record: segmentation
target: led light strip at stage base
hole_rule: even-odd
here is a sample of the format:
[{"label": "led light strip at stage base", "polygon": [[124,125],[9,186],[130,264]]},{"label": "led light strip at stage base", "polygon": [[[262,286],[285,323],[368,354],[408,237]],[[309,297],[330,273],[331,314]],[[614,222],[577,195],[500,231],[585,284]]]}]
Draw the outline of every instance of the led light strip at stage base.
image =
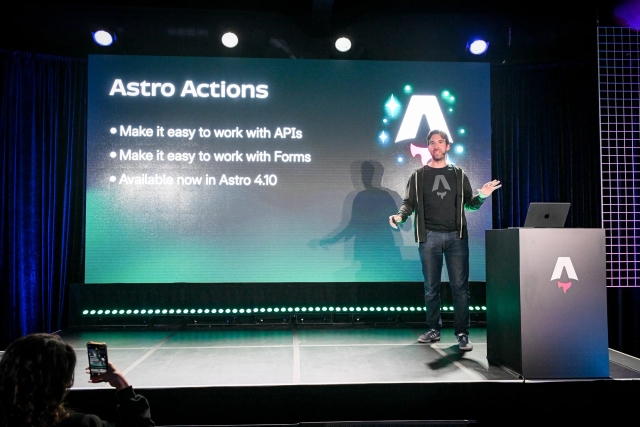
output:
[{"label": "led light strip at stage base", "polygon": [[[137,309],[105,309],[107,310],[100,309],[82,310],[83,316],[126,315],[151,315],[155,314],[170,315],[201,314],[247,314],[270,313],[305,313],[320,312],[349,313],[368,312],[372,313],[393,312],[405,313],[409,312],[424,311],[423,307],[339,307],[304,307],[286,308],[282,308],[226,309]],[[470,311],[481,312],[486,312],[486,306],[469,306]],[[440,309],[445,312],[454,310],[453,306],[447,307],[445,306]]]},{"label": "led light strip at stage base", "polygon": [[[168,326],[261,325],[280,325],[303,324],[315,325],[328,324],[381,324],[404,323],[424,323],[425,307],[290,307],[270,308],[239,309],[237,308],[217,309],[188,308],[186,309],[84,309],[78,321],[83,326]],[[472,321],[484,320],[486,313],[486,306],[470,306]],[[444,320],[448,321],[454,310],[452,306],[443,306],[442,311]]]}]

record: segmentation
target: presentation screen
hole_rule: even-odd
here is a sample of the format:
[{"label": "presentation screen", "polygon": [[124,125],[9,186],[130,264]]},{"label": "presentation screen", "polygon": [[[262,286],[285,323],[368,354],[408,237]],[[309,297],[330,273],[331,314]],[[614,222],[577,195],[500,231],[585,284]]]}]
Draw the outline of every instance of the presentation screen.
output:
[{"label": "presentation screen", "polygon": [[[152,283],[399,282],[423,281],[412,217],[397,230],[391,228],[387,218],[399,210],[410,175],[429,160],[425,135],[433,128],[448,131],[453,142],[448,160],[465,170],[475,191],[491,179],[489,65],[481,63],[446,63],[93,55],[89,57],[85,283]],[[491,199],[479,211],[467,212],[472,281],[485,281],[484,231],[491,228]]]}]

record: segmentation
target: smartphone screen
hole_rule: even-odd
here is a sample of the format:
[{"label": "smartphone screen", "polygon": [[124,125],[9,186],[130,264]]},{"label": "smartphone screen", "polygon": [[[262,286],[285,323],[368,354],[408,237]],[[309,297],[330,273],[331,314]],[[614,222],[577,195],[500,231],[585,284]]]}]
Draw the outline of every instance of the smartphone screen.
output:
[{"label": "smartphone screen", "polygon": [[107,347],[106,343],[92,342],[87,342],[87,351],[88,355],[90,372],[90,376],[94,376],[100,374],[106,373],[107,371],[108,358],[107,355]]}]

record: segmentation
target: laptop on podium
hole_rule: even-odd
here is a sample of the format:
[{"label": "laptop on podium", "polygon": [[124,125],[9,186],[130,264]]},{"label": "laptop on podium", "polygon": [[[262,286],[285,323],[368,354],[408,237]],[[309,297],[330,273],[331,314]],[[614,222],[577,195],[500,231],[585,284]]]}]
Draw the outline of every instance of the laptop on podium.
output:
[{"label": "laptop on podium", "polygon": [[523,228],[564,228],[570,207],[570,203],[557,203],[533,202],[530,203]]}]

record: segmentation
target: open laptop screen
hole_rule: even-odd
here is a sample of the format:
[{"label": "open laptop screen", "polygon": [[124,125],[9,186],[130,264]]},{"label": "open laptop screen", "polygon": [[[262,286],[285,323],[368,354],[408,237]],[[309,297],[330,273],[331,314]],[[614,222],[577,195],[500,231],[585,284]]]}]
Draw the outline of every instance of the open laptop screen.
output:
[{"label": "open laptop screen", "polygon": [[570,203],[553,203],[534,202],[530,203],[524,225],[525,228],[560,228],[564,227],[570,206]]}]

